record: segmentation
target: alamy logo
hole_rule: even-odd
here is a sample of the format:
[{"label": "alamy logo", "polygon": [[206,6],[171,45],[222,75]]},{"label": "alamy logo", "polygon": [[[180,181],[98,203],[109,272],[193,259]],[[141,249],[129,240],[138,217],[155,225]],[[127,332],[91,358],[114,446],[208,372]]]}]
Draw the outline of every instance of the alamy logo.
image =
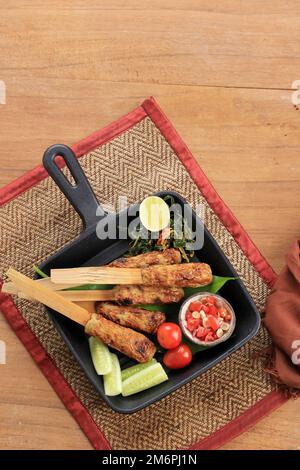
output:
[{"label": "alamy logo", "polygon": [[0,80],[0,106],[2,103],[2,105],[6,104],[6,86],[4,81]]},{"label": "alamy logo", "polygon": [[300,364],[300,340],[294,340],[292,344],[292,350],[294,351],[291,357],[293,364],[298,365]]},{"label": "alamy logo", "polygon": [[0,364],[6,364],[6,345],[4,341],[0,340]]},{"label": "alamy logo", "polygon": [[292,84],[292,89],[295,89],[291,96],[291,100],[293,105],[296,106],[300,105],[300,80],[295,80]]}]

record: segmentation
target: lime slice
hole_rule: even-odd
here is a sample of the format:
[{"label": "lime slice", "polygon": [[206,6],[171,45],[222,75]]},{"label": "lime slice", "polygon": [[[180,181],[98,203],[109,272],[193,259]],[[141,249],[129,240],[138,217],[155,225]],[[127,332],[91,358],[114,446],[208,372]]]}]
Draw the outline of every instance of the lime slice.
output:
[{"label": "lime slice", "polygon": [[107,374],[112,370],[112,365],[111,354],[107,346],[100,340],[95,337],[89,337],[89,343],[92,360],[96,371],[98,375],[102,375]]},{"label": "lime slice", "polygon": [[135,374],[124,380],[123,385],[122,395],[125,397],[143,391],[159,384],[169,379],[160,363],[156,363],[140,371]]},{"label": "lime slice", "polygon": [[122,388],[121,371],[119,362],[118,358],[116,354],[111,354],[112,366],[112,370],[108,374],[104,375],[103,380],[104,378],[104,390],[106,395],[109,396],[114,396],[118,395],[122,392]]},{"label": "lime slice", "polygon": [[122,370],[121,374],[122,378],[122,382],[123,381],[135,374],[151,366],[156,363],[157,363],[156,359],[153,358],[153,359],[145,363],[137,364],[130,367]]},{"label": "lime slice", "polygon": [[140,219],[144,227],[150,231],[155,232],[159,231],[165,228],[169,224],[170,218],[170,211],[168,206],[166,202],[161,198],[157,196],[150,196],[145,198],[140,205],[139,212]]}]

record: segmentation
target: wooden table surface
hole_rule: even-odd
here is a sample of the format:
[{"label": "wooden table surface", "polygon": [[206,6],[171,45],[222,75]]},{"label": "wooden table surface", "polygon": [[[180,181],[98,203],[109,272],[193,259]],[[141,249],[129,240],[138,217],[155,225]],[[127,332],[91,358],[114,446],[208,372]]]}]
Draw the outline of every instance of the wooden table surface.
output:
[{"label": "wooden table surface", "polygon": [[[129,111],[150,95],[154,95],[194,154],[222,197],[232,209],[261,251],[277,271],[283,266],[285,253],[293,239],[299,235],[300,215],[300,110],[292,101],[292,95],[298,102],[295,80],[300,80],[300,2],[290,0],[253,0],[247,3],[241,0],[207,1],[199,0],[52,0],[0,0],[0,79],[6,83],[6,105],[0,104],[0,186],[4,185],[40,163],[43,151],[48,145],[59,142],[71,144]],[[0,338],[7,343],[7,366],[0,366],[0,448],[27,449],[90,449],[89,443],[5,321],[0,316]],[[226,445],[225,449],[300,449],[300,400],[289,402],[250,430]]]}]

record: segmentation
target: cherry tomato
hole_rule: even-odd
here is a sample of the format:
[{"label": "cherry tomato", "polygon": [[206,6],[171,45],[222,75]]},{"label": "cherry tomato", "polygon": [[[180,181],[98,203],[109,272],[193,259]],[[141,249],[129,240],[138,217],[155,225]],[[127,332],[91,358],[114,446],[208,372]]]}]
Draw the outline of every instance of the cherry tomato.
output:
[{"label": "cherry tomato", "polygon": [[204,334],[205,328],[201,326],[199,326],[196,332],[196,337],[200,339],[202,338]]},{"label": "cherry tomato", "polygon": [[227,314],[227,310],[223,307],[219,309],[218,312],[220,317],[224,319],[225,319],[225,318]]},{"label": "cherry tomato", "polygon": [[202,304],[201,310],[203,310],[205,314],[209,313],[209,311],[210,307],[207,305]]},{"label": "cherry tomato", "polygon": [[218,330],[219,326],[219,322],[217,318],[215,316],[209,315],[207,318],[209,326],[215,331]]},{"label": "cherry tomato", "polygon": [[171,349],[175,348],[181,343],[182,337],[182,333],[180,327],[176,323],[166,322],[159,326],[157,333],[157,339],[159,343],[163,348],[167,349]]},{"label": "cherry tomato", "polygon": [[193,301],[195,302],[191,302],[190,306],[189,304],[189,309],[191,312],[196,311],[201,311],[202,307],[202,303],[199,301]]},{"label": "cherry tomato", "polygon": [[186,315],[186,319],[194,318],[192,314],[194,312],[190,310],[187,310]]},{"label": "cherry tomato", "polygon": [[190,363],[192,359],[192,353],[188,345],[184,344],[180,344],[179,346],[166,352],[163,358],[163,364],[170,369],[180,369],[185,367],[190,364]]},{"label": "cherry tomato", "polygon": [[200,324],[200,319],[188,318],[187,321],[187,329],[191,332],[193,332]]},{"label": "cherry tomato", "polygon": [[196,337],[201,340],[205,340],[204,339],[209,332],[210,332],[210,329],[208,328],[203,327],[199,326],[196,332]]},{"label": "cherry tomato", "polygon": [[214,341],[215,337],[214,333],[212,332],[211,332],[207,334],[205,338],[205,342],[209,342]]},{"label": "cherry tomato", "polygon": [[215,305],[216,299],[214,296],[208,296],[206,299],[207,302],[213,305]]},{"label": "cherry tomato", "polygon": [[218,311],[215,305],[210,305],[209,308],[209,314],[215,316],[217,316],[218,312]]}]

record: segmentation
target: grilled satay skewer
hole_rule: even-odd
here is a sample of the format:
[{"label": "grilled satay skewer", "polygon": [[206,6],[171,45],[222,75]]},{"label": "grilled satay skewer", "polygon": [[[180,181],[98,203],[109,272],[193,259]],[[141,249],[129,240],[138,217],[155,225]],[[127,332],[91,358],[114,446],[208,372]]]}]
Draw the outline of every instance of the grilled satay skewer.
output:
[{"label": "grilled satay skewer", "polygon": [[137,307],[120,306],[107,302],[96,302],[96,312],[107,319],[126,327],[129,327],[150,334],[154,334],[162,323],[165,322],[166,318],[165,313],[158,311],[150,311]]},{"label": "grilled satay skewer", "polygon": [[137,285],[119,285],[110,290],[70,291],[60,291],[61,296],[73,301],[113,301],[120,305],[151,304],[163,304],[176,303],[183,299],[184,295],[183,288],[161,287],[161,288],[149,286]]},{"label": "grilled satay skewer", "polygon": [[[72,301],[116,301],[120,304],[159,303],[165,303],[178,302],[182,299],[184,294],[181,288],[162,288],[158,292],[156,288],[139,286],[129,286],[127,290],[125,286],[120,286],[120,288],[115,288],[114,290],[72,291],[61,292],[61,295]],[[162,252],[156,251],[135,256],[129,258],[123,257],[112,262],[109,266],[118,267],[147,267],[151,265],[155,265],[176,264],[181,262],[181,253],[173,247]],[[77,286],[77,284],[65,285],[55,284],[51,282],[50,278],[43,278],[35,281],[53,290],[60,290]],[[11,282],[5,282],[2,287],[2,292],[13,295],[17,295],[21,298],[29,298],[23,293],[18,291],[15,285]]]},{"label": "grilled satay skewer", "polygon": [[146,362],[152,359],[156,351],[155,345],[144,335],[133,330],[114,323],[95,313],[90,314],[88,311],[64,298],[60,294],[45,287],[41,283],[37,284],[36,282],[11,268],[7,272],[8,277],[16,285],[18,289],[34,299],[74,321],[84,326],[87,333],[97,337],[107,344],[131,358],[141,362]]},{"label": "grilled satay skewer", "polygon": [[51,281],[55,283],[65,283],[76,282],[84,284],[87,283],[101,283],[136,284],[158,286],[169,287],[167,286],[178,287],[195,287],[207,285],[212,282],[212,274],[210,266],[204,263],[189,263],[185,264],[180,264],[161,266],[163,265],[156,265],[145,268],[129,268],[101,267],[89,267],[62,269],[51,269]]},{"label": "grilled satay skewer", "polygon": [[[113,301],[120,305],[149,304],[163,304],[176,303],[182,300],[184,296],[184,292],[182,288],[163,287],[159,288],[150,286],[134,285],[121,285],[109,290],[81,290],[59,291],[59,294],[66,299],[74,302]],[[30,300],[34,300],[23,292],[19,291],[13,283],[6,283],[13,285],[13,288],[3,289],[4,285],[2,287],[2,292],[17,296]],[[53,284],[40,283],[39,281],[32,281],[37,285],[42,285],[52,290]]]},{"label": "grilled satay skewer", "polygon": [[90,335],[97,337],[109,346],[115,349],[129,357],[139,362],[147,362],[152,359],[156,351],[155,344],[142,334],[113,322],[98,314],[92,314],[90,319],[85,326],[85,332]]},{"label": "grilled satay skewer", "polygon": [[114,287],[114,301],[120,305],[152,304],[164,304],[175,303],[179,302],[183,299],[184,295],[184,291],[182,288],[170,287],[157,287],[137,285],[122,285]]},{"label": "grilled satay skewer", "polygon": [[142,284],[146,285],[159,286],[194,287],[209,285],[212,281],[212,272],[210,266],[204,263],[188,263],[184,264],[167,266],[161,266],[155,265],[141,271]]},{"label": "grilled satay skewer", "polygon": [[180,264],[182,259],[181,254],[179,250],[173,248],[169,248],[164,251],[155,251],[130,257],[123,257],[116,260],[110,263],[109,266],[113,267],[128,268],[145,268],[154,265],[165,265]]}]

